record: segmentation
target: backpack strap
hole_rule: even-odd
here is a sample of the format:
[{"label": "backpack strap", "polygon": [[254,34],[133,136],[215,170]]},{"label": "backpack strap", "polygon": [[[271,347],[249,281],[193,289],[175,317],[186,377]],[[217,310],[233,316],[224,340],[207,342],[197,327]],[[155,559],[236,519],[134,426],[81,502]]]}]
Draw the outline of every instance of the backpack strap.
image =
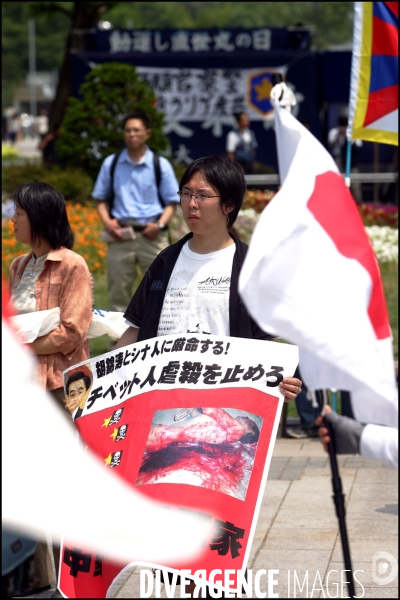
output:
[{"label": "backpack strap", "polygon": [[159,186],[160,188],[161,177],[160,158],[158,154],[154,153],[153,154],[153,163],[156,181],[157,190],[158,196],[159,201],[163,209],[166,205],[164,201],[161,196]]},{"label": "backpack strap", "polygon": [[119,153],[116,153],[113,159],[110,170],[111,187],[111,191],[109,197],[107,198],[107,202],[109,209],[109,213],[112,218],[112,212],[114,200],[114,189],[113,185],[114,179],[114,174],[116,165],[121,152],[117,152]]}]

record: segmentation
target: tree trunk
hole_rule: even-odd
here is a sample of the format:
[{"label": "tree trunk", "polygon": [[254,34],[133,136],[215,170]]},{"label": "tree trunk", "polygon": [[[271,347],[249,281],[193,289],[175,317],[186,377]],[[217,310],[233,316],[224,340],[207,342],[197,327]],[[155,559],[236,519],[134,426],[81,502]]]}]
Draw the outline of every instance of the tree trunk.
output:
[{"label": "tree trunk", "polygon": [[69,98],[72,94],[73,84],[73,78],[71,62],[71,51],[78,50],[77,43],[78,37],[74,30],[87,29],[95,28],[100,17],[116,3],[74,2],[73,11],[70,30],[68,35],[63,63],[59,73],[59,79],[55,97],[51,108],[49,120],[49,132],[55,133],[63,121]]}]

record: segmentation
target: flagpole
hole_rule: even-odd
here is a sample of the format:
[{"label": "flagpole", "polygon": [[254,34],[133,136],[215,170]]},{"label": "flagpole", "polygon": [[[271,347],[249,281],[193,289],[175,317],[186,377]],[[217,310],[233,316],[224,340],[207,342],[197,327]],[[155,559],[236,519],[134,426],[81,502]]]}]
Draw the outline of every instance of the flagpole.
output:
[{"label": "flagpole", "polygon": [[352,144],[351,140],[347,140],[346,155],[345,176],[345,181],[347,188],[350,188],[351,182],[350,178],[351,162],[351,150]]},{"label": "flagpole", "polygon": [[[355,598],[355,592],[350,552],[345,517],[345,497],[342,490],[342,484],[339,472],[336,453],[335,436],[333,425],[324,418],[324,425],[328,430],[329,436],[331,441],[328,446],[329,455],[332,475],[333,499],[339,524],[342,546],[343,557],[346,571],[349,571],[348,591],[350,598]],[[325,405],[323,395],[327,391],[317,392],[321,394],[320,401],[320,407]]]}]

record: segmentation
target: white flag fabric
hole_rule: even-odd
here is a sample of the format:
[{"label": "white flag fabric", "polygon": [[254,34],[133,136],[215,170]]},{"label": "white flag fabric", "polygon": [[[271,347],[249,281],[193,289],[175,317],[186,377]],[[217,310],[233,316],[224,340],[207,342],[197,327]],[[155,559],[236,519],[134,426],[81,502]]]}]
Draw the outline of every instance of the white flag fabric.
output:
[{"label": "white flag fabric", "polygon": [[19,344],[8,320],[2,319],[2,355],[3,367],[2,390],[2,525],[45,541],[47,532],[59,539],[64,535],[68,541],[121,561],[141,560],[160,564],[172,558],[185,559],[198,553],[207,532],[203,521],[181,511],[171,511],[137,492],[109,469],[76,439],[76,434],[50,396],[33,382],[34,361],[28,350]]},{"label": "white flag fabric", "polygon": [[331,156],[317,140],[284,108],[276,106],[275,114],[279,167],[282,187],[265,209],[256,226],[239,280],[239,291],[251,315],[264,330],[282,337],[299,346],[299,364],[305,384],[311,389],[338,389],[351,391],[353,409],[356,420],[397,427],[398,404],[391,335],[378,264],[357,208]]}]

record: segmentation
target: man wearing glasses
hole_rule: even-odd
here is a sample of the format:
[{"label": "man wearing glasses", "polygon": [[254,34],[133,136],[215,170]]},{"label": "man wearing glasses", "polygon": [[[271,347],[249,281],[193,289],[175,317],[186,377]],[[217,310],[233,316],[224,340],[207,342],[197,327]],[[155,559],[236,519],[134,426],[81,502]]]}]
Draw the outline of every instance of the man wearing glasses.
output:
[{"label": "man wearing glasses", "polygon": [[[195,160],[187,168],[181,180],[178,192],[184,219],[190,231],[183,239],[163,250],[150,267],[129,304],[124,316],[129,326],[116,345],[116,349],[136,342],[163,335],[180,334],[190,337],[197,334],[220,335],[269,340],[274,338],[259,328],[249,315],[238,294],[238,278],[248,247],[229,232],[242,205],[246,189],[243,169],[236,161],[232,161],[226,156],[211,156]],[[301,390],[301,380],[288,376],[279,384],[286,401],[294,399]],[[190,597],[194,597],[195,585],[192,581],[187,587]],[[207,598],[212,598],[207,586]],[[168,576],[171,584],[172,576],[169,572]],[[177,582],[180,586],[180,577]]]},{"label": "man wearing glasses", "polygon": [[160,252],[168,246],[168,223],[173,215],[178,201],[176,191],[178,184],[171,164],[164,157],[159,157],[159,185],[157,185],[156,166],[153,153],[146,143],[152,134],[147,116],[139,111],[126,116],[123,122],[123,134],[126,147],[119,155],[112,154],[105,159],[98,175],[92,195],[97,202],[98,211],[105,228],[113,241],[108,244],[107,268],[108,274],[109,308],[113,311],[124,312],[132,296],[132,288],[136,275],[136,268],[139,264],[143,274]]},{"label": "man wearing glasses", "polygon": [[[231,336],[255,339],[272,340],[272,336],[261,330],[251,318],[238,294],[238,278],[248,247],[228,231],[235,221],[242,204],[246,189],[243,170],[237,162],[232,162],[227,156],[210,156],[195,160],[187,168],[181,180],[178,192],[184,219],[190,231],[184,238],[162,251],[149,268],[126,310],[124,316],[130,326],[117,343],[116,348],[158,336],[177,334],[203,334]],[[280,385],[286,400],[293,400],[301,390],[301,381],[296,378],[284,378]]]}]

